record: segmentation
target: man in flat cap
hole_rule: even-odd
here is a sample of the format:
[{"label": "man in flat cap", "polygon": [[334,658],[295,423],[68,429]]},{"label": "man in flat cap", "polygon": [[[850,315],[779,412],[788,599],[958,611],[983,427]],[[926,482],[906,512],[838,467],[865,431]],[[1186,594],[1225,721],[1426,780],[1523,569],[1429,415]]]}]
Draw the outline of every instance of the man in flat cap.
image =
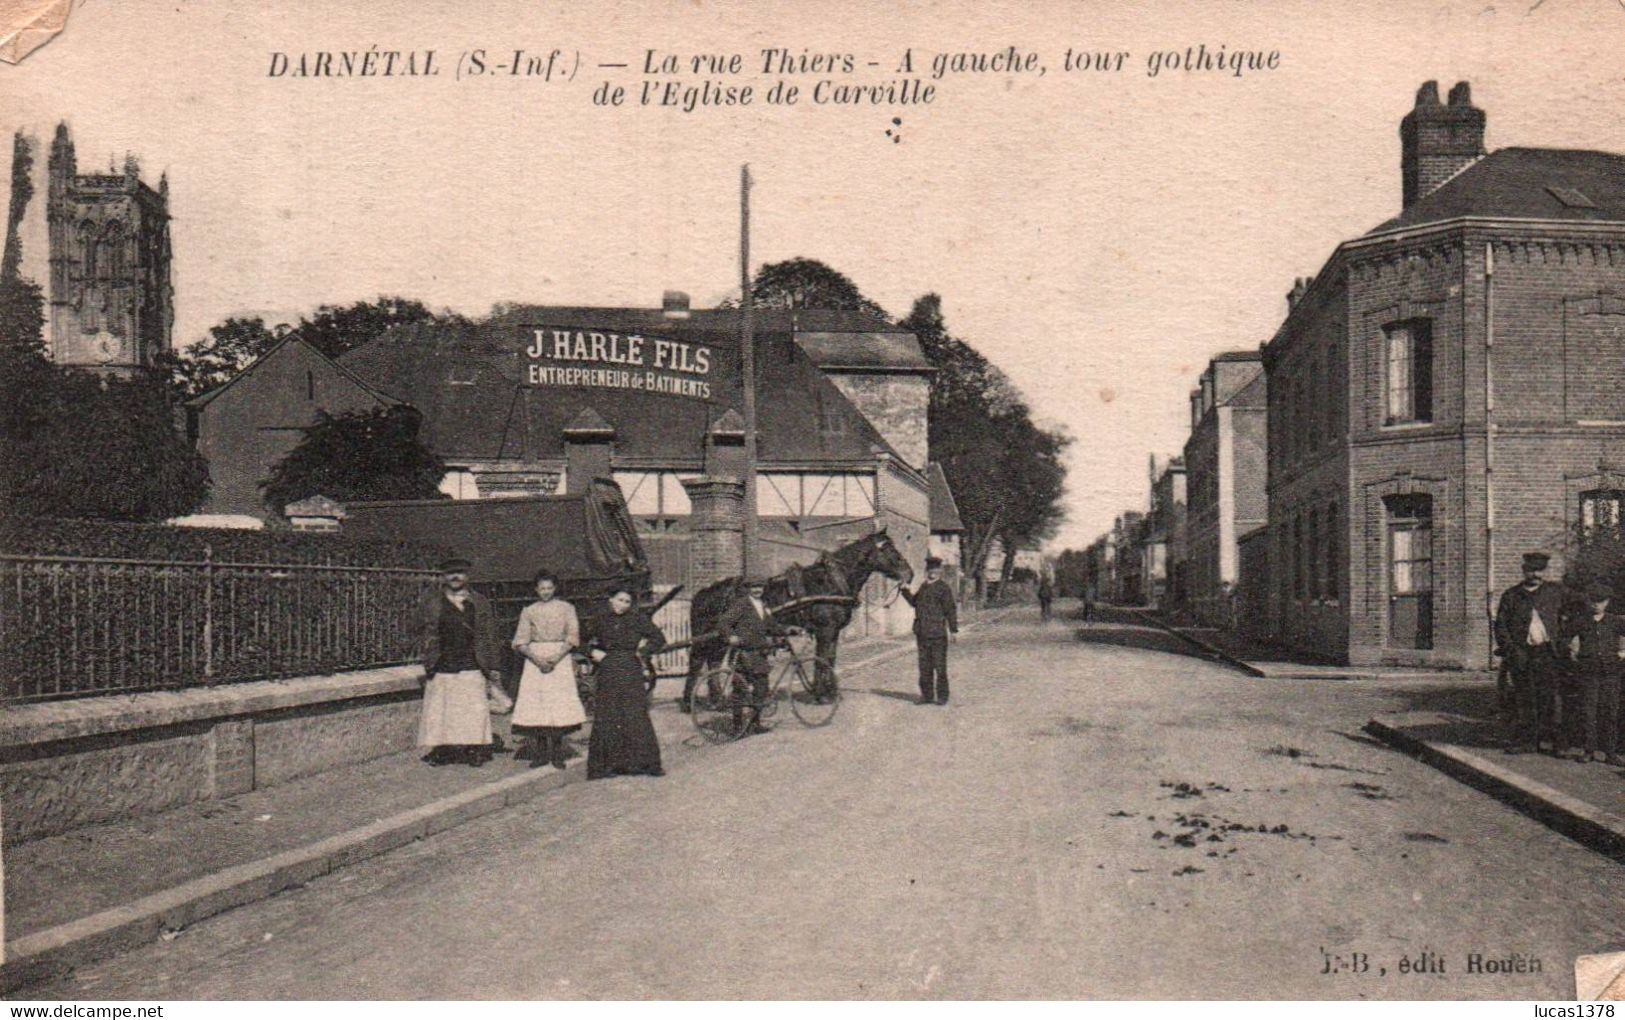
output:
[{"label": "man in flat cap", "polygon": [[467,586],[471,564],[466,559],[452,558],[440,563],[441,583],[438,590],[423,601],[419,618],[425,685],[417,744],[429,750],[424,760],[432,765],[463,763],[478,767],[491,760],[493,742],[487,691],[500,675],[500,655],[490,603]]},{"label": "man in flat cap", "polygon": [[764,601],[767,578],[753,574],[745,579],[735,597],[721,616],[718,625],[720,633],[735,654],[735,670],[749,681],[751,703],[747,706],[739,692],[735,691],[733,712],[735,728],[749,734],[767,732],[759,717],[769,689],[769,658],[775,638],[785,632],[774,620]]},{"label": "man in flat cap", "polygon": [[1541,551],[1523,555],[1523,581],[1507,589],[1500,598],[1494,621],[1496,650],[1506,664],[1513,686],[1516,709],[1513,737],[1505,751],[1510,754],[1541,750],[1542,741],[1550,741],[1557,752],[1557,687],[1562,669],[1567,640],[1563,631],[1568,600],[1564,587],[1542,578],[1550,557]]},{"label": "man in flat cap", "polygon": [[957,634],[957,606],[953,591],[942,577],[943,562],[937,557],[926,557],[926,579],[915,592],[911,593],[905,588],[901,589],[903,595],[915,610],[913,629],[917,644],[920,696],[919,705],[947,705],[949,698],[949,681],[947,667],[947,646],[952,636]]}]

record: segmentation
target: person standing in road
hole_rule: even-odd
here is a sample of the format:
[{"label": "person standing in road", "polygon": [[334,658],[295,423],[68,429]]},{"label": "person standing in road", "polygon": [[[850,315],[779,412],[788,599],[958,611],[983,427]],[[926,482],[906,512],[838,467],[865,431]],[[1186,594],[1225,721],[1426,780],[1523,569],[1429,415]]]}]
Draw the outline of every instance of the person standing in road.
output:
[{"label": "person standing in road", "polygon": [[525,660],[512,718],[513,731],[529,738],[519,755],[529,757],[533,768],[548,764],[563,770],[566,760],[565,737],[586,723],[586,715],[578,693],[571,654],[581,641],[577,613],[571,604],[557,597],[557,577],[544,569],[535,575],[534,584],[538,600],[522,610],[511,645]]},{"label": "person standing in road", "polygon": [[1543,741],[1550,741],[1557,753],[1557,686],[1562,667],[1563,627],[1567,599],[1564,588],[1541,577],[1550,562],[1548,554],[1533,551],[1523,556],[1523,581],[1507,589],[1500,598],[1494,622],[1496,649],[1507,665],[1513,686],[1517,709],[1514,737],[1505,751],[1511,755],[1540,750]]},{"label": "person standing in road", "polygon": [[664,635],[643,610],[634,608],[634,596],[628,589],[618,589],[609,596],[608,611],[589,617],[585,639],[595,666],[594,713],[587,762],[588,780],[620,775],[664,776],[659,745],[648,710],[653,683],[647,660],[666,646]]},{"label": "person standing in road", "polygon": [[1052,604],[1055,596],[1054,586],[1048,574],[1043,574],[1038,581],[1037,596],[1041,612],[1041,620],[1046,622],[1051,619]]},{"label": "person standing in road", "polygon": [[1579,688],[1580,709],[1575,718],[1578,733],[1571,729],[1568,742],[1583,749],[1575,759],[1588,762],[1601,753],[1602,760],[1611,765],[1625,765],[1618,755],[1620,740],[1620,689],[1625,648],[1625,619],[1608,611],[1612,592],[1605,586],[1595,585],[1588,590],[1586,599],[1590,612],[1581,614],[1572,627],[1577,645],[1575,663]]},{"label": "person standing in road", "polygon": [[748,722],[745,716],[747,708],[737,691],[734,696],[733,713],[735,730],[747,735],[767,732],[768,728],[760,722],[760,713],[769,691],[769,657],[775,637],[783,631],[775,624],[764,602],[766,580],[755,575],[746,581],[743,593],[737,596],[720,618],[718,625],[721,635],[735,654],[735,670],[748,679],[751,695]]},{"label": "person standing in road", "polygon": [[949,682],[947,666],[947,646],[957,633],[957,605],[952,589],[942,578],[942,560],[936,557],[926,557],[926,579],[914,593],[902,587],[901,592],[915,610],[913,629],[916,639],[921,697],[917,704],[947,705],[949,698]]},{"label": "person standing in road", "polygon": [[424,690],[417,744],[429,750],[424,760],[434,766],[459,762],[477,767],[487,764],[493,753],[488,689],[500,674],[500,654],[494,637],[492,610],[488,601],[468,588],[469,560],[452,558],[440,564],[441,582],[439,589],[425,600],[419,612],[422,658],[425,671]]}]

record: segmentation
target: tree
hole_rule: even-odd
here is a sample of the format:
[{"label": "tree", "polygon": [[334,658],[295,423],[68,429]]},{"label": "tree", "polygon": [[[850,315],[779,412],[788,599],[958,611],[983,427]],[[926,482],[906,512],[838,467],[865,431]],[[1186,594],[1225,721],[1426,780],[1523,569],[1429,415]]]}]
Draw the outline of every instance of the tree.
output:
[{"label": "tree", "polygon": [[33,147],[29,139],[20,131],[15,134],[6,231],[3,249],[0,249],[0,282],[18,279],[22,254],[21,241],[21,224],[34,191],[31,173],[33,162]]},{"label": "tree", "polygon": [[336,358],[348,351],[369,342],[393,326],[434,320],[443,321],[458,321],[460,316],[448,314],[437,315],[419,301],[398,297],[381,296],[374,302],[361,301],[347,306],[321,305],[313,317],[300,319],[297,329],[301,337],[330,358]]},{"label": "tree", "polygon": [[21,223],[34,190],[30,174],[33,161],[32,145],[19,131],[14,138],[12,172],[5,238],[0,254],[0,347],[37,351],[43,350],[44,302],[41,287],[20,275],[22,251],[21,240]]},{"label": "tree", "polygon": [[[794,309],[807,308],[863,311],[883,320],[891,322],[891,317],[876,303],[864,296],[848,277],[818,260],[803,258],[794,258],[760,267],[752,283],[752,305],[759,308]],[[739,301],[731,299],[722,303],[724,307],[737,307]]]},{"label": "tree", "polygon": [[937,367],[930,397],[929,443],[933,459],[942,464],[965,524],[965,568],[981,587],[987,560],[996,537],[1005,550],[1003,573],[1007,581],[1014,565],[1014,550],[1025,544],[1050,537],[1062,519],[1065,471],[1061,456],[1071,439],[1060,429],[1044,429],[1035,424],[1027,404],[1006,375],[968,344],[952,336],[946,327],[938,294],[922,296],[901,325],[915,333],[927,358]]},{"label": "tree", "polygon": [[0,276],[0,347],[17,350],[43,352],[44,304],[41,288],[36,284],[14,276]]},{"label": "tree", "polygon": [[0,350],[0,389],[8,398],[0,408],[0,510],[21,515],[153,522],[193,511],[205,500],[209,485],[206,461],[177,433],[173,406],[164,380],[144,375],[128,380],[110,379],[53,365],[36,351],[8,348]]},{"label": "tree", "polygon": [[445,463],[420,441],[421,414],[405,404],[335,415],[318,412],[318,421],[304,430],[304,438],[272,471],[271,477],[261,483],[268,503],[280,514],[289,503],[320,494],[338,501],[443,498],[437,486],[447,469]]},{"label": "tree", "polygon": [[279,338],[260,317],[246,318],[232,317],[211,328],[207,338],[180,351],[163,356],[160,368],[167,370],[172,388],[178,398],[184,400],[206,393],[230,380],[275,345]]}]

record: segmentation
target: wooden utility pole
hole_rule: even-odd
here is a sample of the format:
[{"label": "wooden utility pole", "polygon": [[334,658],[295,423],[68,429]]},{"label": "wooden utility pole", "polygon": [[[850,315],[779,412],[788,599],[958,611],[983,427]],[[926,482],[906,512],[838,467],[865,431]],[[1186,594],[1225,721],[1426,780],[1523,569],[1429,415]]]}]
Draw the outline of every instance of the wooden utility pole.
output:
[{"label": "wooden utility pole", "polygon": [[744,440],[744,515],[742,539],[742,576],[747,577],[758,566],[757,551],[757,433],[752,295],[751,284],[749,240],[749,199],[752,182],[747,163],[741,167],[741,213],[740,258],[741,284],[740,357],[743,392]]}]

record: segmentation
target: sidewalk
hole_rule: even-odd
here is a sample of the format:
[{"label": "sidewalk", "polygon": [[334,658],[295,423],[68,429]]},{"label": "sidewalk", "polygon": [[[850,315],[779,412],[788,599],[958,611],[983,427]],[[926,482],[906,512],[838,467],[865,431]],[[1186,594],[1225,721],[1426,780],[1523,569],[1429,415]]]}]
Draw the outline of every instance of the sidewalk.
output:
[{"label": "sidewalk", "polygon": [[[588,729],[571,738],[583,754],[563,770],[537,768],[503,753],[483,768],[425,766],[416,751],[399,753],[227,799],[202,801],[165,813],[80,829],[5,849],[6,962],[0,969],[0,993],[149,941],[220,912],[295,887],[350,864],[541,795],[564,784],[583,781]],[[676,705],[681,679],[661,679],[652,715],[668,769],[702,755],[705,746]],[[841,645],[839,666],[842,676],[913,653],[911,637],[863,637]],[[494,717],[497,730],[512,749],[507,717]],[[971,626],[999,618],[1003,612],[985,612]]]},{"label": "sidewalk", "polygon": [[1186,641],[1202,656],[1224,663],[1251,676],[1268,679],[1319,679],[1339,681],[1372,680],[1431,680],[1444,679],[1493,681],[1493,674],[1483,671],[1455,671],[1403,666],[1356,666],[1339,664],[1301,651],[1258,640],[1236,632],[1207,626],[1172,623],[1154,609],[1138,607],[1105,607],[1108,612],[1138,616],[1146,625],[1158,627]]},{"label": "sidewalk", "polygon": [[1495,717],[1495,690],[1479,688],[1460,688],[1441,696],[1437,708],[1375,717],[1365,727],[1369,734],[1499,799],[1593,849],[1625,861],[1625,770],[1598,762],[1579,763],[1543,754],[1504,754],[1506,729]]}]

